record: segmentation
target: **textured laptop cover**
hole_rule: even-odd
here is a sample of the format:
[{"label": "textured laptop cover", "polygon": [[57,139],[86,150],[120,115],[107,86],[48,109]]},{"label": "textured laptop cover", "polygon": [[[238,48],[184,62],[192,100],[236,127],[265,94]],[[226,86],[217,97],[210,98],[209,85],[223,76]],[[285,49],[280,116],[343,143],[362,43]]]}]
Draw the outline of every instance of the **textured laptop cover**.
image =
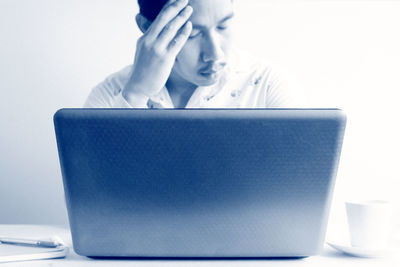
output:
[{"label": "textured laptop cover", "polygon": [[245,110],[151,110],[121,109],[62,109],[55,114],[54,119],[61,167],[74,248],[78,254],[90,256],[171,257],[302,257],[316,254],[322,249],[327,223],[329,209],[341,148],[346,119],[343,111],[321,109],[315,110],[271,109]]}]

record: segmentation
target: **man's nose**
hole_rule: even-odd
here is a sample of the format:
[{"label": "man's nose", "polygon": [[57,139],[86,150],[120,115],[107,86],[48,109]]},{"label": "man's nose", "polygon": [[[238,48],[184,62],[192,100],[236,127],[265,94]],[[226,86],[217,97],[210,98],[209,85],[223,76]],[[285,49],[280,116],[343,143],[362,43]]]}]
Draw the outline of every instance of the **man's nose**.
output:
[{"label": "man's nose", "polygon": [[216,33],[210,33],[207,37],[205,41],[204,46],[202,53],[202,60],[205,62],[214,62],[222,60],[224,56],[224,53],[221,47],[221,43]]}]

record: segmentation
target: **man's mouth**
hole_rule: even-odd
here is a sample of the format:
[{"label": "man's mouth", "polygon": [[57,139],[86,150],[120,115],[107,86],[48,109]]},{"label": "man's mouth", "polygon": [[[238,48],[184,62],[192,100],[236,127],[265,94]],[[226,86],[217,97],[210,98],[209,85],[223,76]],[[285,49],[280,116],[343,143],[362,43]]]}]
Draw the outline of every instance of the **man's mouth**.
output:
[{"label": "man's mouth", "polygon": [[224,68],[226,64],[227,63],[221,63],[223,64],[213,65],[206,68],[201,69],[199,72],[201,75],[206,76],[213,76],[219,74]]}]

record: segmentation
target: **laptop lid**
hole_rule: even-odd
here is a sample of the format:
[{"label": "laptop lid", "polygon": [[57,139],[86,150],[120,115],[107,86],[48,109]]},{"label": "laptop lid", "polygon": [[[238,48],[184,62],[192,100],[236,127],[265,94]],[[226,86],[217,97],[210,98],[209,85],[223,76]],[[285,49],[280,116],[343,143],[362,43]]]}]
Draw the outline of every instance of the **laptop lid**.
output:
[{"label": "laptop lid", "polygon": [[89,256],[153,257],[302,257],[316,254],[322,249],[346,120],[344,113],[337,109],[169,109],[62,109],[55,114],[54,120],[67,206],[74,248],[78,254]]}]

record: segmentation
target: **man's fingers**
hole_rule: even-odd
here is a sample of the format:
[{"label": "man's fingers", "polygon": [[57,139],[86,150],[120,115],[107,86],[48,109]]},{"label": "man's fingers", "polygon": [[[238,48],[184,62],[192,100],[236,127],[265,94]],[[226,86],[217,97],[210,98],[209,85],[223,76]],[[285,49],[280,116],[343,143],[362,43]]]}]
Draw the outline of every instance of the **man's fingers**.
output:
[{"label": "man's fingers", "polygon": [[188,2],[188,0],[174,0],[176,1],[171,1],[167,3],[153,22],[150,27],[148,32],[149,38],[153,39],[153,40],[157,38],[157,37],[164,28],[172,19],[178,15],[181,10],[187,6]]},{"label": "man's fingers", "polygon": [[187,21],[192,13],[193,10],[191,6],[186,6],[176,17],[167,24],[161,32],[157,40],[160,44],[161,46],[166,48],[174,37],[176,36],[178,32]]},{"label": "man's fingers", "polygon": [[176,38],[173,38],[168,47],[169,50],[176,55],[179,53],[185,44],[192,30],[192,23],[189,21],[188,20],[185,24],[177,34],[175,37]]},{"label": "man's fingers", "polygon": [[161,10],[160,13],[170,6],[172,4],[178,0],[168,0],[164,5]]}]

